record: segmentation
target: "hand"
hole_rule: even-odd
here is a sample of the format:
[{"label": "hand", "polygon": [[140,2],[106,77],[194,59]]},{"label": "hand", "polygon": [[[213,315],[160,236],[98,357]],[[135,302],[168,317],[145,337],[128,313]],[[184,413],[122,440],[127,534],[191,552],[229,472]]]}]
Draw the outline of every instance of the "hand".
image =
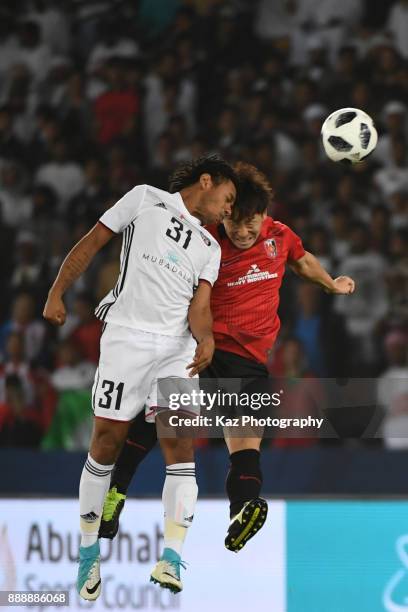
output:
[{"label": "hand", "polygon": [[334,285],[329,291],[329,293],[334,294],[338,294],[342,295],[347,294],[352,294],[355,289],[355,283],[353,279],[347,276],[341,276],[334,279]]},{"label": "hand", "polygon": [[189,377],[192,377],[207,367],[211,362],[215,348],[215,345],[213,336],[208,336],[198,343],[195,354],[193,362],[189,364],[186,368],[187,370],[191,370],[189,373]]},{"label": "hand", "polygon": [[66,318],[66,309],[61,297],[59,295],[55,294],[50,291],[47,301],[45,305],[43,313],[43,317],[48,321],[54,325],[64,325]]}]

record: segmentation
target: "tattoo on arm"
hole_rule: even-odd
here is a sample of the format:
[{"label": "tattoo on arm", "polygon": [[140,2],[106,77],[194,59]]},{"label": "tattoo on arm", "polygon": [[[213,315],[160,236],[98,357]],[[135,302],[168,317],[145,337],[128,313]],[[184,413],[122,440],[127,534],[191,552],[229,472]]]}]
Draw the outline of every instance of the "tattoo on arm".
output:
[{"label": "tattoo on arm", "polygon": [[94,254],[88,247],[84,241],[80,241],[71,251],[67,256],[62,265],[57,276],[54,286],[58,288],[63,293],[75,282],[87,268]]}]

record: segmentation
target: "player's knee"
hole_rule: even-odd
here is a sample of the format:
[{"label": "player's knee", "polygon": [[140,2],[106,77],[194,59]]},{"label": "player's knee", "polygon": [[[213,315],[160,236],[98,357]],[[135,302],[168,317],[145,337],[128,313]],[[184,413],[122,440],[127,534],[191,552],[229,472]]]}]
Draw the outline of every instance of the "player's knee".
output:
[{"label": "player's knee", "polygon": [[259,451],[262,439],[263,438],[242,438],[226,437],[225,440],[230,454],[243,450],[249,450],[251,449]]},{"label": "player's knee", "polygon": [[167,439],[160,441],[167,465],[178,463],[194,462],[194,445],[192,439],[183,439]]},{"label": "player's knee", "polygon": [[123,443],[123,437],[113,430],[105,429],[94,430],[91,448],[91,456],[98,462],[102,464],[110,464],[115,463]]}]

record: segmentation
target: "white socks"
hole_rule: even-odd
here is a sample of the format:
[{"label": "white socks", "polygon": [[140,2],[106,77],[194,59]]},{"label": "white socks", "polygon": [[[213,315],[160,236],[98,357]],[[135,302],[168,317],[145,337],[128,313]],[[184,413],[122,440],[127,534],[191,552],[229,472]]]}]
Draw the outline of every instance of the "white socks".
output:
[{"label": "white socks", "polygon": [[187,529],[191,524],[193,520],[198,491],[195,474],[195,463],[180,463],[167,466],[166,471],[166,477],[163,489],[162,498],[164,507],[165,519],[164,547],[172,549],[181,555],[182,548],[186,534]]},{"label": "white socks", "polygon": [[[172,549],[180,555],[186,534],[187,528],[192,524],[198,491],[195,475],[195,462],[169,465],[166,469],[166,477],[163,489],[162,499],[164,507],[165,521],[164,547]],[[104,465],[97,463],[89,454],[82,472],[79,491],[80,505],[80,512],[81,546],[90,546],[97,541],[99,529],[105,497],[110,485],[110,476],[114,465]]]},{"label": "white socks", "polygon": [[90,546],[96,542],[98,538],[98,534],[105,497],[109,488],[111,472],[114,466],[112,465],[103,465],[98,463],[88,454],[81,476],[79,491],[80,513],[81,546],[85,547]]}]

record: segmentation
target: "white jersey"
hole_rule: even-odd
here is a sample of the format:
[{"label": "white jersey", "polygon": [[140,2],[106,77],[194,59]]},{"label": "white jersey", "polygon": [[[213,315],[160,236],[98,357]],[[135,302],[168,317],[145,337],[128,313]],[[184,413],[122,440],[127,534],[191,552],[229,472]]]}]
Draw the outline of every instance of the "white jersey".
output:
[{"label": "white jersey", "polygon": [[179,193],[172,194],[148,185],[141,185],[132,189],[100,218],[100,222],[116,233],[123,232],[120,272],[115,288],[101,301],[95,312],[96,316],[103,321],[159,334],[174,336],[190,336],[187,317],[189,305],[200,279],[207,280],[212,286],[217,278],[220,261],[220,247],[213,237],[201,226],[200,221],[189,213]]}]

